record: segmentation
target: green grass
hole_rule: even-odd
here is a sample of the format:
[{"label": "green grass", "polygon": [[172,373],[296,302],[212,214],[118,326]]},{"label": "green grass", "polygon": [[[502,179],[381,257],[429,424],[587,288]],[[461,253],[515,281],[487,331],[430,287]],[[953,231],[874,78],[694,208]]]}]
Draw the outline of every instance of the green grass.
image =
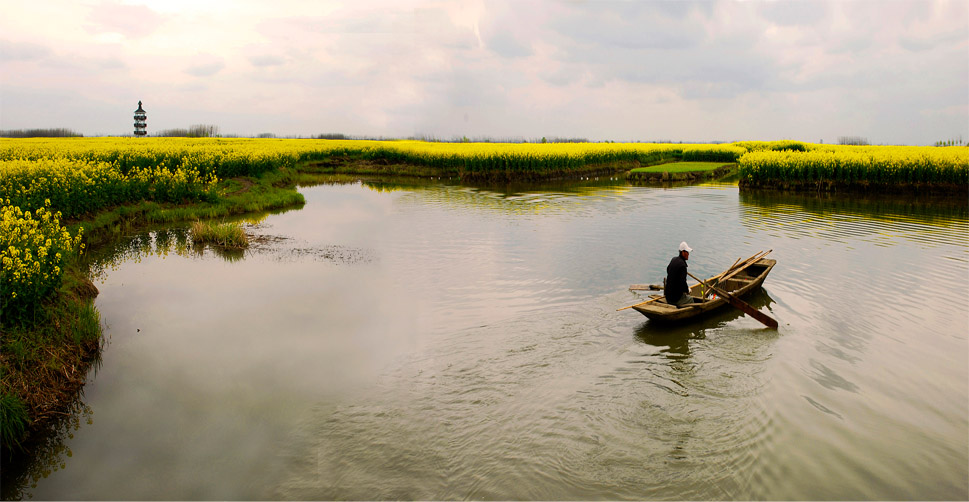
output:
[{"label": "green grass", "polygon": [[2,394],[0,397],[0,442],[6,445],[18,445],[26,430],[29,420],[27,408],[19,397],[11,394]]},{"label": "green grass", "polygon": [[236,222],[227,222],[219,223],[195,221],[190,228],[190,234],[195,244],[210,243],[225,247],[240,248],[248,247],[249,243],[246,235],[240,224]]},{"label": "green grass", "polygon": [[706,171],[711,171],[728,164],[723,162],[675,162],[671,163],[660,164],[643,167],[635,168],[630,171],[633,173],[641,172],[656,173],[668,172],[675,173]]},{"label": "green grass", "polygon": [[0,441],[6,453],[20,448],[24,437],[38,422],[59,414],[59,409],[70,402],[84,383],[87,370],[97,356],[102,335],[101,318],[92,301],[97,289],[73,266],[65,274],[63,283],[52,297],[43,302],[42,308],[38,308],[29,325],[5,325],[0,343],[0,376]]}]

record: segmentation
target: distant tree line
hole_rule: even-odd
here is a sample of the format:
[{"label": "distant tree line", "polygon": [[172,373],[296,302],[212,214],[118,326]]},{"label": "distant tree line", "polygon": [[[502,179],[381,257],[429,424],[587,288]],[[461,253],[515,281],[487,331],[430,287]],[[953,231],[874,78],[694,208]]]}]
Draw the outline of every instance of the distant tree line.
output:
[{"label": "distant tree line", "polygon": [[218,136],[219,128],[213,125],[196,124],[191,126],[187,129],[178,128],[162,130],[151,134],[151,136],[158,137],[189,137],[193,138],[210,137],[214,137]]},{"label": "distant tree line", "polygon": [[838,139],[838,145],[844,145],[865,146],[870,144],[867,138],[856,136],[839,136]]},{"label": "distant tree line", "polygon": [[932,145],[938,147],[949,146],[961,146],[965,144],[961,136],[958,140],[954,139],[939,141],[936,142]]},{"label": "distant tree line", "polygon": [[472,142],[477,143],[587,143],[590,141],[586,138],[578,138],[544,137],[540,138],[510,137],[497,137],[479,136],[470,138],[466,136],[455,136],[448,139],[440,138],[430,135],[422,134],[409,137],[406,139],[411,140],[430,142],[453,143],[468,143]]},{"label": "distant tree line", "polygon": [[42,129],[39,128],[35,129],[3,130],[0,130],[0,137],[9,138],[23,138],[46,137],[83,137],[83,135],[67,128],[62,128]]}]

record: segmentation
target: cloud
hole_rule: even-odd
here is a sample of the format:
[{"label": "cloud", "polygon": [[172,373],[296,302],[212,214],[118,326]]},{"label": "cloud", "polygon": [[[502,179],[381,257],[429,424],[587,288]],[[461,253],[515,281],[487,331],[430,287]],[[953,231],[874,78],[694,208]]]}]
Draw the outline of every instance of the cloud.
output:
[{"label": "cloud", "polygon": [[271,31],[277,31],[280,26],[285,30],[297,29],[305,32],[321,34],[365,35],[380,34],[396,34],[400,35],[414,32],[414,26],[415,16],[413,11],[388,9],[381,6],[368,6],[364,2],[359,6],[344,6],[334,11],[318,14],[283,16],[261,23]]},{"label": "cloud", "polygon": [[531,44],[535,25],[540,23],[541,18],[528,3],[510,5],[499,3],[494,3],[489,10],[484,13],[478,24],[479,33],[483,44],[486,48],[503,58],[518,58],[530,56],[534,53]]},{"label": "cloud", "polygon": [[790,27],[800,27],[817,24],[828,18],[830,4],[824,2],[797,0],[786,0],[764,3],[760,8],[760,14],[766,19],[775,24]]},{"label": "cloud", "polygon": [[214,75],[218,73],[225,68],[225,64],[221,59],[201,58],[205,61],[195,63],[184,70],[185,73],[197,77],[206,77]]},{"label": "cloud", "polygon": [[285,59],[281,57],[272,55],[253,55],[248,57],[248,59],[253,66],[261,67],[278,66],[285,64]]},{"label": "cloud", "polygon": [[574,46],[587,46],[595,51],[617,49],[654,49],[671,50],[692,48],[699,44],[707,35],[703,25],[696,20],[704,16],[704,12],[692,8],[690,3],[680,6],[673,2],[649,2],[645,3],[600,3],[575,5],[552,18],[550,25],[557,35]]},{"label": "cloud", "polygon": [[47,46],[35,43],[27,42],[12,42],[8,40],[0,40],[0,61],[36,61],[48,58],[52,55],[52,52]]},{"label": "cloud", "polygon": [[121,59],[116,57],[109,57],[105,58],[98,58],[93,60],[92,64],[103,70],[123,70],[128,68],[127,63]]},{"label": "cloud", "polygon": [[556,63],[539,72],[538,78],[549,85],[562,86],[583,82],[590,87],[599,87],[612,80],[643,85],[665,85],[690,98],[729,98],[745,92],[764,90],[780,64],[758,48],[758,34],[741,29],[724,30],[718,25],[713,11],[690,4],[672,6],[662,2],[646,4],[644,8],[637,9],[638,4],[605,4],[606,8],[580,6],[560,13],[551,20],[549,32],[543,36],[555,46],[550,58]]},{"label": "cloud", "polygon": [[949,32],[940,32],[922,36],[918,35],[912,36],[908,35],[900,36],[898,42],[901,47],[912,52],[922,52],[931,50],[946,45],[958,45],[965,46],[969,40],[969,32],[954,30]]},{"label": "cloud", "polygon": [[485,37],[485,43],[488,48],[503,57],[512,58],[526,57],[533,54],[531,47],[526,43],[521,40],[512,33],[507,31],[497,30],[497,31]]},{"label": "cloud", "polygon": [[469,51],[481,45],[480,34],[476,31],[476,27],[471,25],[458,25],[452,19],[447,10],[435,7],[422,7],[414,10],[414,23],[413,36],[418,49],[430,47],[448,50]]},{"label": "cloud", "polygon": [[164,21],[163,17],[145,5],[128,5],[115,2],[103,2],[93,9],[88,17],[89,24],[88,29],[95,33],[118,33],[133,39],[143,38],[152,34]]},{"label": "cloud", "polygon": [[[797,137],[812,140],[846,134],[866,135],[873,141],[930,142],[962,132],[969,138],[969,70],[964,63],[969,40],[969,4],[963,0],[903,2],[836,1],[752,2],[723,1],[573,2],[544,1],[414,0],[331,3],[285,0],[268,3],[239,0],[227,8],[208,2],[173,0],[142,5],[118,1],[87,3],[53,0],[44,3],[20,2],[0,16],[0,70],[5,78],[5,102],[14,87],[64,92],[98,105],[122,99],[125,117],[136,100],[149,97],[153,116],[174,126],[217,120],[176,114],[204,113],[217,118],[224,133],[273,131],[281,135],[339,131],[372,136],[406,136],[420,131],[439,137],[494,135],[498,137],[578,136],[593,139],[714,139]],[[28,92],[22,92],[23,106],[3,109],[10,128],[35,118],[19,111],[47,105]],[[97,132],[130,132],[126,121],[119,131],[100,126]]]}]

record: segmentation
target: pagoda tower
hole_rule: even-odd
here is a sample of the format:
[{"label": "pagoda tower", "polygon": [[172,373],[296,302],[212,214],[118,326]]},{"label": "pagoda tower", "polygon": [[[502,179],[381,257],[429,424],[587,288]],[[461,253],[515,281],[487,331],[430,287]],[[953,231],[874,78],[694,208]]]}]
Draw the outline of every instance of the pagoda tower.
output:
[{"label": "pagoda tower", "polygon": [[137,136],[144,136],[147,134],[146,127],[146,118],[147,116],[145,111],[142,107],[142,102],[139,100],[137,109],[134,113],[134,128],[135,126],[134,135]]}]

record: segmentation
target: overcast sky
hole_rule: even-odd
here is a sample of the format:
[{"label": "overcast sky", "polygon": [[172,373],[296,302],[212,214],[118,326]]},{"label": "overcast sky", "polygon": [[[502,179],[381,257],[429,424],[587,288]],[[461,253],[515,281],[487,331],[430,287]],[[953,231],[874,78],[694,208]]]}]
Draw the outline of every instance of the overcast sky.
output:
[{"label": "overcast sky", "polygon": [[148,114],[148,132],[206,123],[218,126],[222,134],[253,135],[268,132],[282,136],[333,133],[377,137],[481,137],[504,138],[580,137],[595,141],[715,141],[788,139],[835,142],[839,136],[861,136],[876,144],[927,144],[951,138],[969,140],[969,1],[719,1],[699,2],[537,1],[257,1],[163,0],[154,1],[0,0],[0,129],[67,127],[86,135],[132,134],[132,113],[141,99]]}]

